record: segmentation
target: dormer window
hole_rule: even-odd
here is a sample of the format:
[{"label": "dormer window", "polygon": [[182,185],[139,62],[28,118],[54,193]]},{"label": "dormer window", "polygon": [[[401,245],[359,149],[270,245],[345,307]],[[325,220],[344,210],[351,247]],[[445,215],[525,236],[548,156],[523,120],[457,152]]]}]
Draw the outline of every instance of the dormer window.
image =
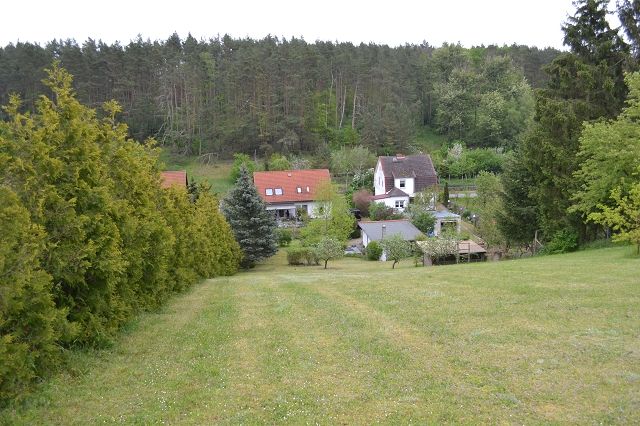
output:
[{"label": "dormer window", "polygon": [[406,181],[404,180],[400,180],[399,183],[399,187],[401,188],[405,188],[406,185]]},{"label": "dormer window", "polygon": [[265,193],[268,197],[269,196],[273,195],[273,189],[271,188],[267,188],[265,189]]},{"label": "dormer window", "polygon": [[281,188],[275,188],[275,195],[282,195],[283,193],[283,189]]}]

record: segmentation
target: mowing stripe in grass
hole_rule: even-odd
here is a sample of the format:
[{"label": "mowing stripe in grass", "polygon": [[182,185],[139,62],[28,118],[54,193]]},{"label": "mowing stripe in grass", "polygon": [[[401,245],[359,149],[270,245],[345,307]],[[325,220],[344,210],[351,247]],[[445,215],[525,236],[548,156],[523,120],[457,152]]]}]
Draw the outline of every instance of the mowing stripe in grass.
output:
[{"label": "mowing stripe in grass", "polygon": [[[227,380],[222,367],[228,360],[230,354],[225,345],[229,339],[229,328],[237,315],[232,288],[223,280],[213,285],[209,282],[197,286],[188,293],[170,303],[162,312],[141,316],[135,331],[126,335],[109,350],[93,352],[78,357],[76,362],[85,364],[86,374],[76,378],[67,373],[50,380],[36,399],[28,400],[25,407],[16,407],[6,413],[10,424],[34,424],[46,419],[47,423],[60,424],[84,424],[121,422],[148,423],[173,422],[193,416],[198,410],[205,410],[209,395],[218,393]],[[60,394],[66,395],[62,400]]]}]

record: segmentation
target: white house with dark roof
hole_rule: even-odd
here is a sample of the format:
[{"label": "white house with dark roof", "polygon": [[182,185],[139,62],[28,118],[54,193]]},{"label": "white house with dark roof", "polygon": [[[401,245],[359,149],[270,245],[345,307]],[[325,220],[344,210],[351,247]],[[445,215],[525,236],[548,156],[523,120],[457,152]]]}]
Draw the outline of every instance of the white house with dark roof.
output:
[{"label": "white house with dark roof", "polygon": [[[426,188],[436,186],[438,182],[437,175],[430,156],[422,154],[406,156],[399,154],[395,156],[379,156],[374,172],[374,194],[372,201],[384,204],[401,212],[409,205],[411,199]],[[435,208],[435,200],[433,200],[433,208]]]}]

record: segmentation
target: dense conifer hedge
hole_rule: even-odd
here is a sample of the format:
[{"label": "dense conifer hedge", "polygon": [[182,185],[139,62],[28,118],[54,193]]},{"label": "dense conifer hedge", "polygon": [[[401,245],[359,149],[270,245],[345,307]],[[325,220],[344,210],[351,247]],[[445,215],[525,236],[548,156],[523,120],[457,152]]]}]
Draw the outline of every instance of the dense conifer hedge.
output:
[{"label": "dense conifer hedge", "polygon": [[20,101],[14,97],[5,109],[8,120],[0,123],[0,361],[0,403],[22,397],[35,379],[44,377],[62,364],[65,348],[80,346],[100,347],[110,342],[119,328],[139,312],[158,307],[173,293],[185,289],[199,278],[236,273],[241,257],[241,251],[213,196],[203,193],[193,202],[184,189],[161,189],[157,153],[151,141],[141,144],[127,138],[127,127],[114,119],[120,108],[115,102],[104,104],[105,118],[98,118],[95,111],[79,104],[71,88],[71,76],[55,64],[48,72],[47,84],[53,94],[53,98],[41,97],[35,114],[21,114]]}]

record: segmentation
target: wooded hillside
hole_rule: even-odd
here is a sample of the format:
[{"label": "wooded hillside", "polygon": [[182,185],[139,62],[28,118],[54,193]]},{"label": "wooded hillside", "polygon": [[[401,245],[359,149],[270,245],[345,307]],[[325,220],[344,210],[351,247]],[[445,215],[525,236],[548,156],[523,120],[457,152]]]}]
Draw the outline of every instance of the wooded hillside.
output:
[{"label": "wooded hillside", "polygon": [[152,136],[186,154],[212,153],[226,158],[235,152],[314,152],[324,141],[334,147],[360,143],[379,153],[389,153],[408,148],[417,125],[428,125],[450,138],[463,140],[469,146],[511,146],[533,111],[529,87],[543,87],[547,77],[541,68],[559,54],[557,50],[532,48],[525,46],[463,48],[458,45],[445,45],[437,49],[427,43],[393,48],[383,45],[338,43],[267,37],[261,40],[222,38],[199,41],[190,36],[183,41],[175,34],[164,41],[134,40],[125,45],[97,42],[90,39],[81,45],[73,41],[53,41],[44,46],[21,43],[0,48],[0,104],[6,104],[10,93],[19,93],[27,109],[33,109],[36,98],[47,90],[42,83],[45,68],[56,58],[74,77],[74,83],[80,102],[94,108],[111,99],[117,100],[123,108],[122,119],[128,124],[131,136],[139,141]]}]

